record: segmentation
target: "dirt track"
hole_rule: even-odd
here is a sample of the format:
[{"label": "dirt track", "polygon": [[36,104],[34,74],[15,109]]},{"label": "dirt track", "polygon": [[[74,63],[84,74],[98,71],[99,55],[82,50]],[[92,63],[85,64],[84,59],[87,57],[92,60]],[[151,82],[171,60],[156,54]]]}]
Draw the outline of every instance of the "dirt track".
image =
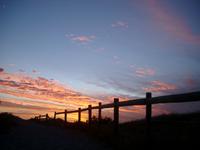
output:
[{"label": "dirt track", "polygon": [[61,128],[45,126],[31,122],[26,122],[26,121],[21,124],[21,125],[14,128],[13,129],[10,133],[0,135],[0,145],[1,145],[0,149],[3,150],[98,150],[102,150],[107,149],[101,145],[103,144],[101,144],[89,137],[79,132],[63,129]]}]

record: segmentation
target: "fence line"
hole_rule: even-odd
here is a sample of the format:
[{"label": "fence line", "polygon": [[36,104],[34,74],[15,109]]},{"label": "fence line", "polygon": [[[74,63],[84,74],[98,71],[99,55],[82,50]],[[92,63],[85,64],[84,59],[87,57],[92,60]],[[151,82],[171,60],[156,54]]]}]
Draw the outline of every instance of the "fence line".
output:
[{"label": "fence line", "polygon": [[[62,114],[64,114],[64,119],[66,123],[67,121],[67,114],[74,113],[78,113],[78,121],[80,124],[81,120],[81,112],[86,111],[88,111],[88,122],[89,126],[91,126],[92,116],[92,110],[94,109],[98,109],[98,120],[101,121],[101,113],[102,109],[109,108],[114,108],[114,113],[113,119],[114,117],[113,123],[114,121],[114,129],[116,134],[118,132],[119,118],[119,107],[129,106],[138,105],[146,105],[146,120],[148,125],[150,125],[151,121],[152,113],[152,105],[156,104],[165,103],[178,103],[189,102],[200,101],[200,91],[195,92],[181,94],[169,95],[166,96],[152,97],[152,94],[149,92],[146,93],[146,97],[144,98],[134,100],[130,100],[119,102],[119,100],[118,98],[114,98],[114,102],[112,103],[102,105],[101,101],[98,106],[96,106],[88,105],[88,108],[82,108],[84,109],[78,108],[77,110],[73,110],[69,111],[65,110],[64,112],[55,112],[54,115],[54,119],[56,119],[56,116]],[[35,117],[35,119],[41,119],[45,117],[46,121],[49,117],[47,113],[46,115],[40,115]]]}]

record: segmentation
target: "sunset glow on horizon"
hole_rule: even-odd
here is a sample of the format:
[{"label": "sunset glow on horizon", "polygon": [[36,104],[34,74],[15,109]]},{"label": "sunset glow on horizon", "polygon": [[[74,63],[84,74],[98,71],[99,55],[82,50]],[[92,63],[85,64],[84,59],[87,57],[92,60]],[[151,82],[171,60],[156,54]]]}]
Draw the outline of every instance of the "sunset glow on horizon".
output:
[{"label": "sunset glow on horizon", "polygon": [[[100,101],[102,104],[111,103],[116,96],[120,101],[145,97],[145,92],[152,92],[153,96],[165,95],[196,91],[200,91],[200,50],[200,12],[199,10],[200,2],[195,0],[167,0],[103,0],[99,1],[89,0],[84,1],[74,0],[23,0],[19,1],[15,0],[0,0],[0,75],[0,112],[10,112],[23,118],[28,119],[37,115],[49,113],[52,118],[55,111],[60,112],[64,110],[76,110],[79,108],[87,108],[88,105],[97,106]],[[155,115],[173,113],[182,113],[196,111],[200,111],[200,103],[194,103],[175,105],[158,105],[154,107],[153,114]],[[120,108],[121,122],[137,119],[144,117],[144,107],[138,106]],[[112,117],[112,110],[103,110],[103,116]],[[77,121],[77,114],[69,114],[69,121]],[[82,121],[88,120],[86,111],[82,116]],[[94,114],[98,113],[94,110]],[[62,114],[59,117],[63,118]]]}]

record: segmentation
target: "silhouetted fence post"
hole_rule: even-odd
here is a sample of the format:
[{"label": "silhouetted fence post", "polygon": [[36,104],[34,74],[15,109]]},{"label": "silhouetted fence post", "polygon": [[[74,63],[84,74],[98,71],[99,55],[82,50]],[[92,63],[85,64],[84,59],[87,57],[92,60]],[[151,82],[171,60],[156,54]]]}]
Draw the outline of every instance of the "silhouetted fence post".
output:
[{"label": "silhouetted fence post", "polygon": [[56,111],[54,114],[54,119],[56,119]]},{"label": "silhouetted fence post", "polygon": [[67,124],[67,110],[65,110],[64,119]]},{"label": "silhouetted fence post", "polygon": [[98,120],[100,124],[101,122],[101,105],[102,105],[100,101],[99,103],[98,116]]},{"label": "silhouetted fence post", "polygon": [[118,130],[119,126],[118,128],[119,122],[119,107],[118,102],[119,104],[119,99],[118,98],[114,98],[114,134],[118,134]]},{"label": "silhouetted fence post", "polygon": [[46,114],[46,120],[48,120],[49,116],[48,118],[48,114]]},{"label": "silhouetted fence post", "polygon": [[78,111],[78,123],[82,122],[81,121],[81,108],[79,108]]},{"label": "silhouetted fence post", "polygon": [[152,94],[149,92],[147,92],[146,95],[146,117],[147,125],[150,125],[151,121],[152,110],[152,106],[151,102]]},{"label": "silhouetted fence post", "polygon": [[152,110],[152,106],[151,102],[152,94],[149,92],[147,92],[146,95],[146,139],[147,145],[151,146],[151,122]]},{"label": "silhouetted fence post", "polygon": [[88,123],[89,127],[91,127],[92,115],[92,106],[90,105],[88,105]]}]

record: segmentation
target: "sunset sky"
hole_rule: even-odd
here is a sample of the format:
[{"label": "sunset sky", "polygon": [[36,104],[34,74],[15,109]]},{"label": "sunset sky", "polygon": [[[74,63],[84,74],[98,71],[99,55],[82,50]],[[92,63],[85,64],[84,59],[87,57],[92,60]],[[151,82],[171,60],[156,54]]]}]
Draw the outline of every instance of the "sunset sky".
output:
[{"label": "sunset sky", "polygon": [[[112,102],[114,97],[119,97],[121,101],[133,98],[144,97],[146,92],[152,92],[153,96],[163,95],[196,91],[200,90],[200,8],[200,0],[82,0],[0,0],[0,108],[0,112],[11,112],[24,118],[28,118],[49,112],[52,116],[54,111],[61,111],[65,109],[71,110],[86,107],[90,104],[95,105],[99,102],[106,103]],[[154,114],[180,112],[200,111],[200,103],[189,103],[191,104],[167,105],[163,105],[155,106]],[[125,121],[145,116],[143,107],[126,107],[121,109],[121,121]],[[103,114],[113,116],[110,109]],[[72,120],[78,116],[75,114],[70,116]],[[86,114],[83,120],[87,118]]]}]

